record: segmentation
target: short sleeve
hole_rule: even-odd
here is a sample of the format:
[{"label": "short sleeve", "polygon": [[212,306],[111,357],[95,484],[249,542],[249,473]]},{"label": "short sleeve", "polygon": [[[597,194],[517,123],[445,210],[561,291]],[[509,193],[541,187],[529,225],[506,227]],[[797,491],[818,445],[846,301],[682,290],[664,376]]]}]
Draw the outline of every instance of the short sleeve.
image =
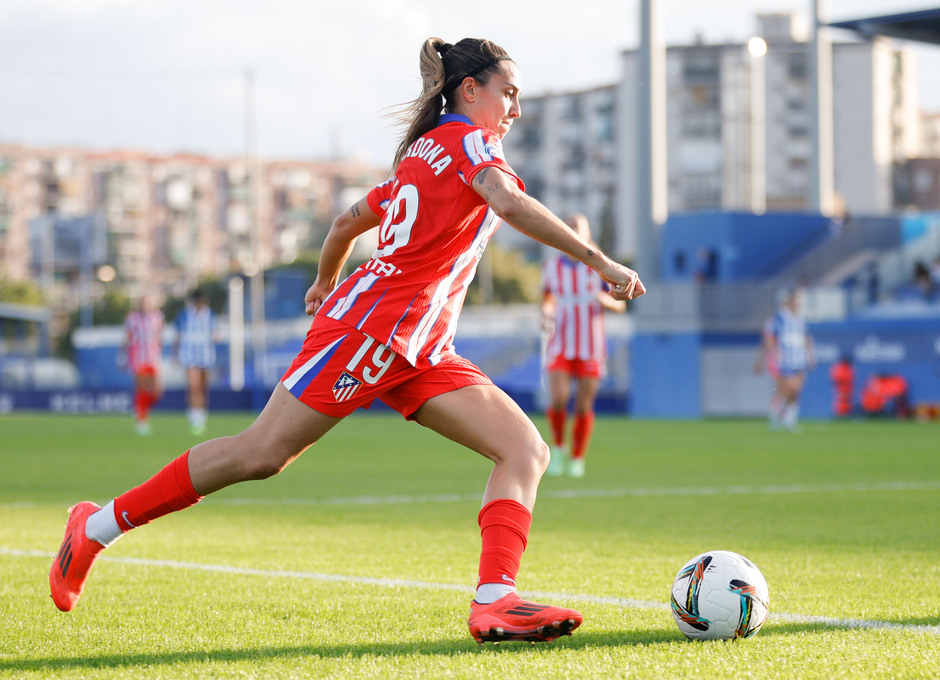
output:
[{"label": "short sleeve", "polygon": [[514,179],[521,190],[525,189],[524,183],[505,160],[500,139],[494,132],[485,128],[471,128],[473,129],[462,138],[462,147],[463,153],[458,155],[457,161],[458,165],[457,169],[464,181],[469,185],[478,172],[487,167],[497,167]]},{"label": "short sleeve", "polygon": [[385,182],[374,187],[367,195],[366,199],[370,209],[377,215],[382,216],[385,212],[397,183],[395,178],[391,178]]}]

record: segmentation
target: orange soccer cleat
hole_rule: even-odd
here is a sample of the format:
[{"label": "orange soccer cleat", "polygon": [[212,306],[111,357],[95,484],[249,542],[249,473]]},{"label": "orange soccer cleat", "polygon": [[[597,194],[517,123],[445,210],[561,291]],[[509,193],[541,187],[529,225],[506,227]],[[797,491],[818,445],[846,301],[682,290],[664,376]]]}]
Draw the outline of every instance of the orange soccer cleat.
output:
[{"label": "orange soccer cleat", "polygon": [[102,544],[88,538],[85,533],[85,529],[88,517],[101,508],[97,504],[85,501],[70,508],[63,542],[50,570],[49,578],[52,599],[59,609],[66,612],[73,610],[77,604],[91,568],[98,555],[104,548]]},{"label": "orange soccer cleat", "polygon": [[470,616],[468,622],[470,633],[478,643],[516,640],[534,642],[547,642],[564,635],[568,635],[583,622],[582,614],[576,610],[538,604],[524,600],[515,593],[511,593],[490,604],[472,603]]}]

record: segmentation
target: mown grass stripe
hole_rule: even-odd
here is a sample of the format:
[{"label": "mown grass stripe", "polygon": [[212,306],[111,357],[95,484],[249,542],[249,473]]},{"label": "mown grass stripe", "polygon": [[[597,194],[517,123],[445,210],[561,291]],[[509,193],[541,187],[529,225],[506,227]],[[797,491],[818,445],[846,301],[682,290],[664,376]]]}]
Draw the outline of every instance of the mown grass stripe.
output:
[{"label": "mown grass stripe", "polygon": [[[823,484],[767,485],[758,486],[744,485],[721,487],[712,486],[700,487],[667,487],[600,489],[578,489],[544,490],[539,492],[539,498],[566,499],[639,497],[746,495],[822,493],[853,493],[936,490],[940,489],[940,481],[895,481],[895,482]],[[483,492],[471,494],[446,494],[332,497],[319,499],[289,498],[254,499],[250,498],[214,498],[212,502],[227,505],[386,505],[416,503],[442,503],[479,501]]]},{"label": "mown grass stripe", "polygon": [[[541,490],[538,498],[565,499],[641,497],[659,497],[796,494],[827,493],[855,493],[940,490],[940,481],[911,481],[777,485],[750,485],[690,487],[671,487]],[[318,498],[246,498],[210,497],[202,503],[232,506],[372,506],[419,503],[447,503],[480,501],[482,490],[478,493],[456,494],[435,494],[365,495]],[[58,504],[51,502],[16,501],[8,503],[0,503],[0,508],[11,509],[31,508]]]}]

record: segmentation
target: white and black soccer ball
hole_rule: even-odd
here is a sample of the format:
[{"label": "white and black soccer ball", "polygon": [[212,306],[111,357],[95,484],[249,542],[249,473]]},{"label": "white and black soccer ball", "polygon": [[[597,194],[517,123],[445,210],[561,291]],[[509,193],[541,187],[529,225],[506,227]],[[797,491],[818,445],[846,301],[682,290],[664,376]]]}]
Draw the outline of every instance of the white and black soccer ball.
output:
[{"label": "white and black soccer ball", "polygon": [[769,612],[769,592],[765,579],[756,565],[742,555],[728,551],[715,550],[701,554],[688,561],[679,571],[674,580],[671,591],[671,606],[678,629],[689,638],[695,640],[725,640],[751,637],[759,631]]}]

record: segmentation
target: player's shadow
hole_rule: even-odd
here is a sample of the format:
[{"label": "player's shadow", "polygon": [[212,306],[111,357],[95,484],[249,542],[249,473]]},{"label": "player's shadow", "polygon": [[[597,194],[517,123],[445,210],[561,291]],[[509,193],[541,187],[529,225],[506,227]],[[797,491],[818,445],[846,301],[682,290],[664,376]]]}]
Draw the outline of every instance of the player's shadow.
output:
[{"label": "player's shadow", "polygon": [[[383,643],[324,645],[293,645],[232,649],[211,649],[170,653],[93,655],[62,657],[52,655],[18,660],[0,660],[0,671],[39,672],[64,672],[86,669],[150,667],[223,662],[261,662],[284,658],[325,659],[372,657],[431,656],[462,656],[470,654],[526,654],[534,647],[528,643],[506,642],[498,645],[488,644],[481,647],[469,639],[455,638]],[[541,649],[594,649],[602,647],[702,644],[688,641],[678,630],[648,629],[598,632],[579,631],[571,637],[562,638],[551,643],[536,645]],[[764,627],[759,633],[760,637],[832,632],[850,630],[851,626],[842,627],[820,622],[780,622]],[[937,617],[927,617],[915,621],[891,622],[896,625],[936,625]],[[746,642],[728,642],[719,644],[746,644]]]},{"label": "player's shadow", "polygon": [[[534,647],[528,643],[505,642],[498,645],[490,644],[481,647],[471,640],[454,638],[411,642],[327,645],[292,645],[251,648],[190,650],[184,652],[90,655],[67,657],[50,655],[18,660],[0,660],[0,673],[7,671],[32,672],[52,672],[58,675],[85,669],[110,669],[170,666],[185,664],[254,662],[290,658],[320,658],[325,659],[371,657],[432,656],[462,656],[470,654],[517,654],[530,652]],[[594,648],[606,646],[641,645],[684,641],[679,633],[653,630],[595,633],[578,632],[572,637],[561,639],[547,645],[539,642],[538,648],[569,649]]]}]

